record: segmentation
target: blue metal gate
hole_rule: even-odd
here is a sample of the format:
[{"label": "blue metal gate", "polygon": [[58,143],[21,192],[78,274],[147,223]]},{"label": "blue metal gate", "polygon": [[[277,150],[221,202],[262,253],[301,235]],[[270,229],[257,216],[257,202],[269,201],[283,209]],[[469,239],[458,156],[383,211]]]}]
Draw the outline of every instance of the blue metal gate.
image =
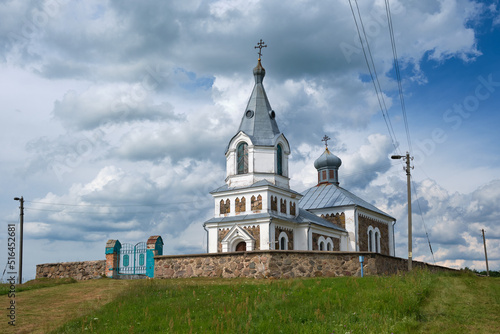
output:
[{"label": "blue metal gate", "polygon": [[119,267],[118,274],[125,275],[146,275],[146,242],[140,242],[135,245],[127,243],[122,244],[119,256],[120,262]]}]

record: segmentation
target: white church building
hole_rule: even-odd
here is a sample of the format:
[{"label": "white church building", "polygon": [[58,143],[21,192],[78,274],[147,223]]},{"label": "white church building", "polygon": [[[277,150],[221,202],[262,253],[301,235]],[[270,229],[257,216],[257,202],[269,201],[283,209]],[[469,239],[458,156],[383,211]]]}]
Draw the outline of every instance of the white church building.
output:
[{"label": "white church building", "polygon": [[288,163],[290,152],[290,145],[283,133],[279,130],[275,113],[272,109],[263,86],[265,71],[259,57],[257,66],[253,70],[255,84],[237,132],[230,140],[226,149],[226,175],[225,184],[211,192],[214,198],[214,217],[203,224],[208,233],[208,253],[262,250],[358,251],[369,251],[394,256],[394,225],[396,220],[373,205],[339,186],[339,168],[342,162],[339,158],[330,152],[327,145],[323,154],[315,161],[314,166],[318,172],[318,184],[308,189],[302,194],[291,189]]}]

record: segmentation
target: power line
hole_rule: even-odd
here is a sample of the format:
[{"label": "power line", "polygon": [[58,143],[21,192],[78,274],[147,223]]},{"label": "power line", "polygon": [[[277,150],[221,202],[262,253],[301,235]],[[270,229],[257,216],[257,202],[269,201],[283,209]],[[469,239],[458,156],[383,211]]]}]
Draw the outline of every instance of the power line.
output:
[{"label": "power line", "polygon": [[436,264],[436,263],[433,252],[429,236],[426,226],[423,216],[422,210],[420,205],[420,201],[418,200],[419,196],[418,197],[417,189],[414,182],[413,177],[412,178],[412,186],[416,196],[416,200],[419,210],[419,214],[422,222],[430,250],[433,260],[434,264]]},{"label": "power line", "polygon": [[394,35],[392,20],[390,9],[389,0],[385,0],[387,18],[392,50],[393,54],[394,65],[397,79],[399,95],[403,117],[409,150],[410,154],[413,151],[412,146],[407,118],[406,109],[403,92],[402,83],[400,72],[398,59],[396,45]]},{"label": "power line", "polygon": [[[363,36],[362,36],[358,23],[354,9],[352,5],[351,0],[349,2],[358,35],[362,48],[364,56],[370,75],[377,97],[378,103],[388,130],[393,145],[396,151],[398,151],[397,142],[396,136],[388,113],[385,101],[376,70],[368,40],[357,1],[358,0],[354,0],[356,5],[359,21],[363,32]],[[368,52],[368,56],[365,48],[365,42]],[[370,61],[367,59],[369,54]]]}]

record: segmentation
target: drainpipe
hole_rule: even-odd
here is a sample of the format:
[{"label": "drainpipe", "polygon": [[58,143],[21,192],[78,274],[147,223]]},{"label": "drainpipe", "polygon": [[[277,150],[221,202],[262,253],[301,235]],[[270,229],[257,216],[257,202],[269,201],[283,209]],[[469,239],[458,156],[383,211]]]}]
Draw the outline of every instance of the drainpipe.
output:
[{"label": "drainpipe", "polygon": [[392,223],[392,235],[393,239],[392,237],[393,241],[392,239],[393,243],[393,255],[391,255],[395,257],[395,243],[394,230],[394,226],[396,222],[396,221],[395,219]]},{"label": "drainpipe", "polygon": [[273,219],[271,216],[269,223],[269,229],[268,227],[269,233],[269,250],[271,250],[272,246],[270,245],[274,245],[273,241],[271,241],[271,229],[272,219]]},{"label": "drainpipe", "polygon": [[204,222],[203,227],[207,235],[207,243],[206,248],[207,248],[206,252],[209,253],[209,236],[207,228],[206,230],[206,225]]},{"label": "drainpipe", "polygon": [[354,225],[355,241],[355,247],[354,251],[359,251],[359,231],[358,220],[357,209],[358,211],[357,205],[355,205],[354,210],[354,221],[355,227]]},{"label": "drainpipe", "polygon": [[311,223],[309,223],[307,233],[307,248],[308,252],[310,249],[311,251],[310,246],[309,240],[310,240],[309,236],[311,227]]}]

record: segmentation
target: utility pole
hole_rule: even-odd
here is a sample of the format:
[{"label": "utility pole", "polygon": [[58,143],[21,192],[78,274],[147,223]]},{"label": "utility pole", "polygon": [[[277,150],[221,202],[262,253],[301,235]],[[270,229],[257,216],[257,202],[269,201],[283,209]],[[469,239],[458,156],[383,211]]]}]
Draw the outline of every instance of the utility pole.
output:
[{"label": "utility pole", "polygon": [[485,233],[484,229],[482,229],[482,233],[484,248],[485,256],[486,266],[487,276],[489,276],[489,270],[487,254],[486,244],[485,237]]},{"label": "utility pole", "polygon": [[20,202],[20,240],[19,261],[19,271],[18,284],[22,284],[22,271],[23,251],[23,230],[24,210],[24,200],[22,196],[20,198],[16,197],[13,199]]},{"label": "utility pole", "polygon": [[391,156],[392,159],[402,159],[406,161],[406,167],[405,167],[407,178],[407,183],[408,217],[408,271],[412,271],[412,218],[411,195],[411,175],[410,171],[414,167],[410,166],[410,161],[414,159],[410,156],[409,152],[406,152],[406,156],[396,155]]}]

